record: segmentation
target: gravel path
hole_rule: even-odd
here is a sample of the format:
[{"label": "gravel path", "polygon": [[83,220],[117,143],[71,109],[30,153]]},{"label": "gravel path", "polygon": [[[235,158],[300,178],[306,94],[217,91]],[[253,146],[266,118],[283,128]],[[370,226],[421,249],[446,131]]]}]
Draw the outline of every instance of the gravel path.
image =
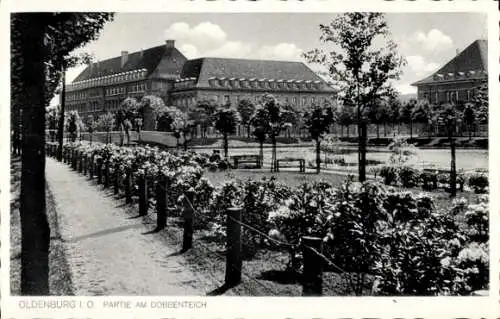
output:
[{"label": "gravel path", "polygon": [[153,234],[145,234],[155,225],[145,225],[141,218],[130,218],[121,201],[116,200],[102,192],[99,188],[86,178],[51,158],[47,158],[46,167],[46,179],[54,197],[59,218],[61,235],[64,243],[74,288],[74,295],[204,295],[203,287],[207,287],[206,278],[189,270],[184,257],[175,253],[179,247],[170,247],[160,240]]}]

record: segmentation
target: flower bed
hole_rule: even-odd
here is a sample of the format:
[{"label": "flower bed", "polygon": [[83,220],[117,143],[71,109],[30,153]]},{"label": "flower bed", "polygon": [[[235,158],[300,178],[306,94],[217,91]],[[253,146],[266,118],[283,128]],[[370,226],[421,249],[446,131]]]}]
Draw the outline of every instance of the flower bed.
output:
[{"label": "flower bed", "polygon": [[[100,144],[71,143],[63,146],[64,158],[74,169],[87,168],[91,177],[97,176],[106,187],[113,185],[117,191],[123,190],[139,197],[140,209],[144,213],[152,203],[159,213],[163,206],[177,208],[178,212],[185,205],[187,194],[195,193],[190,202],[196,216],[194,227],[209,232],[218,244],[224,248],[227,240],[226,212],[229,207],[242,207],[242,240],[244,257],[251,258],[261,249],[282,250],[289,253],[288,272],[301,273],[305,264],[302,239],[306,236],[320,238],[323,243],[322,256],[327,263],[326,271],[342,272],[350,280],[352,292],[360,294],[367,282],[375,279],[374,292],[381,295],[469,295],[473,290],[488,289],[488,208],[486,195],[475,204],[457,200],[450,211],[436,210],[431,197],[398,191],[375,181],[360,184],[347,181],[338,189],[324,182],[306,183],[298,187],[291,187],[278,182],[274,179],[248,180],[231,179],[216,188],[202,174],[211,167],[206,154],[182,152],[172,153],[149,147],[122,147]],[[399,177],[403,176],[406,185],[413,185],[419,174],[412,169],[396,172]],[[431,183],[441,179],[430,177]]]}]

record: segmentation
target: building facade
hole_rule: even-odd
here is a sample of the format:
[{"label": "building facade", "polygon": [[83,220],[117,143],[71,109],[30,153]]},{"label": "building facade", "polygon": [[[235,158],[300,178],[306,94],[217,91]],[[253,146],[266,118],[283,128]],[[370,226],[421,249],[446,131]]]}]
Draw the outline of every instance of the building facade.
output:
[{"label": "building facade", "polygon": [[124,50],[120,56],[90,64],[66,89],[66,110],[77,110],[84,120],[88,115],[97,116],[106,112],[115,112],[126,97],[134,97],[138,99],[145,95],[155,95],[161,97],[166,105],[177,106],[184,110],[202,100],[212,100],[218,104],[230,104],[235,105],[242,99],[247,99],[255,103],[266,93],[272,93],[282,102],[303,108],[335,97],[335,92],[327,83],[304,64],[299,62],[212,58],[204,58],[188,60],[176,49],[174,40],[167,40],[166,44],[130,54]]},{"label": "building facade", "polygon": [[417,91],[418,99],[427,99],[430,103],[438,105],[444,103],[450,103],[457,104],[469,102],[474,98],[477,88],[487,81],[488,77],[487,73],[488,67],[488,44],[487,40],[476,40],[437,71],[431,75],[423,79],[412,84],[417,87]]},{"label": "building facade", "polygon": [[313,104],[318,104],[335,97],[335,92],[327,83],[304,64],[300,62],[272,61],[243,59],[209,58],[201,58],[187,61],[182,70],[180,79],[176,80],[171,95],[171,100],[174,105],[182,109],[190,106],[201,100],[210,100],[218,104],[228,105],[226,104],[236,105],[244,98],[256,104],[267,93],[273,94],[280,102],[295,106],[300,109],[305,108]]}]

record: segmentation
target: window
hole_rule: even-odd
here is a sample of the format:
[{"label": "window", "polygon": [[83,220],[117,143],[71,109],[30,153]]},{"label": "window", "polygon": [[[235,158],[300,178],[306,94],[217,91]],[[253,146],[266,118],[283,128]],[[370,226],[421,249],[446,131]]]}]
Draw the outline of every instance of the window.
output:
[{"label": "window", "polygon": [[471,91],[470,93],[470,90],[467,90],[466,93],[467,95],[466,100],[469,101],[471,96],[470,95]]},{"label": "window", "polygon": [[224,104],[230,104],[230,97],[229,95],[225,95],[224,98]]},{"label": "window", "polygon": [[305,106],[306,104],[307,99],[304,97],[302,99],[302,105]]},{"label": "window", "polygon": [[218,100],[218,97],[219,96],[215,95],[214,94],[213,99],[217,104]]},{"label": "window", "polygon": [[297,99],[295,96],[293,99],[293,104],[296,105],[297,103]]},{"label": "window", "polygon": [[240,99],[241,98],[237,95],[236,94],[235,99],[236,103],[239,103]]},{"label": "window", "polygon": [[311,99],[311,103],[314,104],[315,104],[316,101],[315,98],[316,97],[312,97]]}]

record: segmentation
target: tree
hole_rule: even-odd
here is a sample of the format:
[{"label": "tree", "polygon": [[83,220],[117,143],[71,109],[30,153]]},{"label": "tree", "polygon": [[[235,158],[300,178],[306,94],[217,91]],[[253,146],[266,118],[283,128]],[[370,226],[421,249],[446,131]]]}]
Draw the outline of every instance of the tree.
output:
[{"label": "tree", "polygon": [[488,124],[488,112],[489,108],[488,91],[488,86],[487,81],[476,88],[473,100],[473,102],[475,105],[476,117],[480,124]]},{"label": "tree", "polygon": [[445,104],[436,107],[432,112],[432,116],[431,121],[440,125],[444,125],[446,129],[450,145],[451,153],[450,185],[450,189],[451,197],[456,197],[456,164],[455,143],[454,134],[457,124],[461,122],[462,116],[458,111],[454,105],[450,104]]},{"label": "tree", "polygon": [[[22,163],[20,209],[21,231],[21,295],[45,295],[49,294],[48,277],[48,253],[50,237],[50,231],[46,217],[45,182],[45,108],[53,96],[61,75],[62,58],[78,47],[97,37],[98,32],[106,22],[112,18],[113,14],[91,13],[13,13],[11,17],[11,80],[12,84],[11,97],[11,109],[14,113],[12,126],[18,138],[22,132]],[[60,32],[60,41],[54,41],[55,30],[64,24],[64,32]],[[22,117],[22,125],[18,119]]]},{"label": "tree", "polygon": [[225,106],[218,109],[215,114],[215,127],[223,136],[223,142],[224,154],[226,161],[228,158],[228,134],[235,134],[238,123],[241,121],[238,111],[234,108],[229,107],[231,106]]},{"label": "tree", "polygon": [[261,166],[263,163],[263,145],[267,137],[269,123],[268,122],[268,116],[267,112],[264,108],[260,107],[255,110],[255,111],[250,121],[251,124],[254,129],[252,133],[255,137],[259,144],[259,155]]},{"label": "tree", "polygon": [[93,136],[93,134],[95,126],[96,125],[95,120],[93,115],[89,115],[87,118],[87,125],[86,123],[87,130],[89,134],[90,144],[92,144]]},{"label": "tree", "polygon": [[467,125],[467,129],[469,137],[469,140],[473,139],[472,138],[472,132],[475,121],[475,117],[476,118],[473,106],[475,106],[471,103],[466,103],[465,108],[463,114],[463,122]]},{"label": "tree", "polygon": [[274,96],[269,94],[265,94],[262,99],[261,103],[262,105],[257,108],[262,108],[266,111],[261,113],[261,114],[266,116],[267,125],[262,127],[267,129],[266,135],[270,138],[272,146],[271,171],[273,173],[276,169],[276,139],[280,134],[283,129],[287,124],[291,116],[291,111],[286,109],[281,105],[278,102]]},{"label": "tree", "polygon": [[67,125],[66,129],[68,132],[70,136],[70,141],[75,142],[79,132],[81,132],[84,127],[83,123],[77,111],[70,111],[67,115]]},{"label": "tree", "polygon": [[403,123],[408,124],[409,124],[410,130],[410,139],[414,138],[413,137],[413,114],[417,104],[417,100],[413,98],[403,104],[402,107],[400,114],[400,119]]},{"label": "tree", "polygon": [[401,73],[401,67],[405,62],[396,52],[396,46],[390,38],[390,33],[384,15],[380,13],[369,13],[355,12],[342,14],[337,17],[328,25],[320,25],[321,36],[320,40],[326,44],[330,43],[340,48],[328,52],[318,49],[312,50],[304,55],[309,62],[323,64],[330,72],[330,74],[342,87],[344,104],[349,105],[356,105],[357,111],[359,138],[359,181],[366,181],[366,161],[367,123],[366,118],[362,117],[364,107],[370,106],[381,97],[392,95],[394,91],[391,86],[390,80],[398,79]]},{"label": "tree", "polygon": [[305,125],[307,128],[311,137],[316,143],[316,173],[319,174],[321,169],[321,160],[320,156],[321,150],[320,145],[323,138],[325,134],[329,132],[329,127],[333,124],[335,120],[333,107],[327,104],[322,106],[314,105],[311,110],[305,113]]},{"label": "tree", "polygon": [[[57,158],[60,162],[62,159],[62,150],[64,130],[65,108],[65,94],[66,90],[65,75],[68,68],[74,67],[80,64],[88,64],[92,62],[93,56],[87,53],[83,53],[79,55],[75,55],[59,57],[61,59],[61,105],[59,122],[58,131],[58,147]],[[60,33],[57,33],[58,37],[59,40]]]},{"label": "tree", "polygon": [[389,103],[389,118],[392,125],[393,134],[395,137],[395,130],[394,126],[399,124],[401,121],[401,111],[402,105],[399,99],[395,97],[391,97],[393,98],[389,98],[388,105]]},{"label": "tree", "polygon": [[[124,132],[127,140],[127,144],[130,144],[130,131],[133,125],[132,125],[139,116],[139,103],[134,97],[128,97],[122,101],[118,110],[116,114],[116,124],[120,132]],[[121,145],[123,142],[121,139]]]},{"label": "tree", "polygon": [[[413,121],[417,123],[423,123],[427,124],[429,122],[431,107],[430,103],[425,99],[421,100],[418,100],[413,110],[412,115]],[[430,130],[429,128],[429,132],[430,134]]]},{"label": "tree", "polygon": [[246,99],[243,99],[238,102],[237,109],[240,115],[242,124],[246,125],[247,129],[247,136],[250,137],[250,133],[251,119],[254,113],[256,108],[255,106],[250,100]]},{"label": "tree", "polygon": [[56,141],[55,140],[55,134],[57,127],[59,116],[60,108],[61,107],[58,106],[54,107],[50,107],[46,109],[46,117],[45,119],[46,123],[46,127],[49,131],[50,137],[52,142]]},{"label": "tree", "polygon": [[386,126],[387,123],[390,119],[391,114],[390,113],[389,105],[387,99],[382,99],[378,105],[375,116],[375,122],[377,125],[377,138],[379,138],[379,125],[382,124],[383,126],[384,133],[384,137],[387,135]]},{"label": "tree", "polygon": [[137,120],[142,119],[143,122],[145,119],[146,109],[150,109],[153,116],[153,121],[155,124],[155,130],[156,128],[156,124],[158,117],[165,112],[166,108],[163,99],[157,96],[153,95],[145,95],[141,100],[139,104],[138,115],[136,118],[136,130],[140,137],[140,132],[142,125],[137,125],[142,122]]},{"label": "tree", "polygon": [[115,126],[115,119],[113,115],[113,114],[109,113],[102,114],[98,119],[96,125],[99,130],[102,131],[106,132],[106,136],[105,141],[107,143],[111,143],[111,132],[112,130]]},{"label": "tree", "polygon": [[[353,125],[353,115],[352,108],[344,105],[339,106],[338,115],[338,119],[339,123],[342,127],[346,125],[347,131],[347,137],[349,137],[349,132],[350,134],[349,127],[352,123]],[[342,129],[341,135],[343,136],[343,131]]]},{"label": "tree", "polygon": [[177,140],[177,147],[179,147],[179,141],[182,136],[184,139],[184,147],[185,151],[190,140],[188,137],[192,128],[193,122],[189,118],[187,114],[176,107],[167,107],[165,114],[166,117],[168,117],[167,121],[171,123],[171,129],[174,133],[174,136]]},{"label": "tree", "polygon": [[212,126],[214,121],[214,115],[216,111],[217,107],[214,101],[210,100],[202,100],[198,101],[196,105],[188,108],[187,113],[189,118],[192,122],[194,126],[200,126],[201,130],[201,137],[206,137],[208,128]]}]

